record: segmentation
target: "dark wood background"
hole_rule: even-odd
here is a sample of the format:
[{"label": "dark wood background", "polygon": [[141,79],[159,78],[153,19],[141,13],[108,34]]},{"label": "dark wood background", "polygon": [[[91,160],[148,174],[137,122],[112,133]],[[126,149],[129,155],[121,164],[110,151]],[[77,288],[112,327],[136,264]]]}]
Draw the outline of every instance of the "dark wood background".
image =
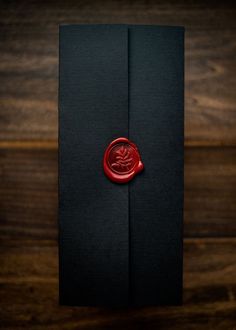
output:
[{"label": "dark wood background", "polygon": [[[1,1],[0,20],[0,71],[1,75],[0,94],[0,284],[0,327],[6,329],[186,329],[236,329],[236,7],[224,0],[219,4],[208,1],[150,1],[146,0],[130,1],[26,1]],[[184,298],[184,307],[157,307],[117,310],[101,308],[71,308],[58,306],[57,196],[57,124],[58,50],[58,27],[59,23],[120,23],[184,25],[186,29],[186,76],[185,157]]]}]

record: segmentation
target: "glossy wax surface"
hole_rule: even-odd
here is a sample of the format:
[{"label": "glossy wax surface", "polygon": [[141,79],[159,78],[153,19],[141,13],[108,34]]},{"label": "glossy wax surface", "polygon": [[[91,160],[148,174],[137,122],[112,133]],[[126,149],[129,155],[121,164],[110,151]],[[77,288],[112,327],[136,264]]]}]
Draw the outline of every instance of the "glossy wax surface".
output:
[{"label": "glossy wax surface", "polygon": [[134,143],[128,140],[127,138],[123,137],[116,139],[110,143],[105,152],[104,157],[103,163],[104,171],[108,178],[113,181],[119,183],[124,183],[128,182],[133,179],[136,174],[143,170],[144,167],[137,147]]}]

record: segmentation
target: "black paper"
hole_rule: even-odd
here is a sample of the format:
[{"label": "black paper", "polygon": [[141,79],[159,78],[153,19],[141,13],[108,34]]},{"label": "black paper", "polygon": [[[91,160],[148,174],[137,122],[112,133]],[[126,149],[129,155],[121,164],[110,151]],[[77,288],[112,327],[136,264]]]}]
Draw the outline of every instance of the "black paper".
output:
[{"label": "black paper", "polygon": [[[60,300],[62,304],[85,306],[116,306],[141,305],[180,304],[182,297],[182,224],[183,202],[183,137],[184,45],[183,28],[176,27],[115,25],[66,25],[60,27],[59,133],[59,212]],[[138,147],[145,167],[144,171],[128,184],[117,184],[110,181],[104,174],[102,165],[103,155],[108,144],[114,139],[122,136],[129,137]]]}]

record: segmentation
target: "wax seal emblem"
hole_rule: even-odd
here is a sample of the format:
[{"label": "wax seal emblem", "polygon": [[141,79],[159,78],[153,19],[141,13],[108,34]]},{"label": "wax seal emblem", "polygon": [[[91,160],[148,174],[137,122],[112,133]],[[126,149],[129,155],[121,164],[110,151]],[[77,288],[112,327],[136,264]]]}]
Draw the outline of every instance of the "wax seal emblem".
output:
[{"label": "wax seal emblem", "polygon": [[144,167],[142,162],[140,156],[137,146],[132,142],[126,138],[121,137],[112,141],[108,146],[106,150],[104,155],[103,162],[104,171],[108,178],[113,181],[119,183],[125,183],[133,179],[136,174],[143,170]]}]

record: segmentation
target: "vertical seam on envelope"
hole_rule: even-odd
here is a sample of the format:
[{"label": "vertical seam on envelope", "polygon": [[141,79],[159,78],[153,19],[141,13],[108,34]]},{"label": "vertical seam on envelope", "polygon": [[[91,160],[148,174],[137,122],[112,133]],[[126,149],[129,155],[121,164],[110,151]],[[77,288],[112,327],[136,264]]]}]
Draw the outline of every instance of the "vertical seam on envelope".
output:
[{"label": "vertical seam on envelope", "polygon": [[[128,182],[128,273],[128,303],[130,304],[132,300],[131,279],[131,242],[130,213],[130,185]],[[129,131],[130,125],[129,120],[130,122],[129,105],[130,89],[129,68],[130,70],[129,55],[129,41],[130,31],[128,25],[127,28],[127,66],[128,64],[127,73],[127,78],[128,96],[127,109],[128,129],[127,131],[128,137],[129,140]]]}]

